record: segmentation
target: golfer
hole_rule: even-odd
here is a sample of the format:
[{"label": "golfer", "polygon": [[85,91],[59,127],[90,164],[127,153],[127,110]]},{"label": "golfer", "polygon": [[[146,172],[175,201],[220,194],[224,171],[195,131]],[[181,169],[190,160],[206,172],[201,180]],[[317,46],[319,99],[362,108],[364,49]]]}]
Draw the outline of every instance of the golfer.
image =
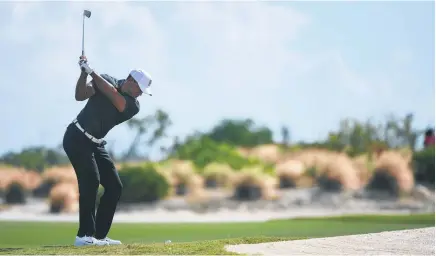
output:
[{"label": "golfer", "polygon": [[[63,147],[75,171],[78,180],[79,196],[79,227],[74,245],[78,246],[89,245],[102,245],[121,244],[121,242],[107,237],[112,223],[115,212],[122,190],[122,185],[113,161],[105,147],[106,142],[104,138],[113,127],[130,119],[140,111],[140,105],[137,98],[144,93],[151,95],[150,87],[152,80],[149,74],[140,70],[132,70],[126,79],[119,80],[111,76],[104,74],[100,75],[89,66],[85,56],[81,56],[79,63],[81,73],[76,85],[75,98],[78,101],[88,100],[84,108],[67,128],[63,138]],[[99,183],[104,187],[104,193],[96,210],[96,200]],[[90,83],[86,83],[88,74],[92,79]]]}]

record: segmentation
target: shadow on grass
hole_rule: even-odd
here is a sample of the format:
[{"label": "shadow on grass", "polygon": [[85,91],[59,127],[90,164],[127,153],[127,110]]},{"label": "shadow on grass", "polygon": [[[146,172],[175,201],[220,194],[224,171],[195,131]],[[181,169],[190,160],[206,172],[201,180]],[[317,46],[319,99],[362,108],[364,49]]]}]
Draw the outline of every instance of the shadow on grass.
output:
[{"label": "shadow on grass", "polygon": [[0,248],[0,253],[4,253],[20,250],[24,248],[19,248],[15,247],[17,248]]},{"label": "shadow on grass", "polygon": [[68,248],[72,246],[67,245],[45,245],[40,247],[45,248]]}]

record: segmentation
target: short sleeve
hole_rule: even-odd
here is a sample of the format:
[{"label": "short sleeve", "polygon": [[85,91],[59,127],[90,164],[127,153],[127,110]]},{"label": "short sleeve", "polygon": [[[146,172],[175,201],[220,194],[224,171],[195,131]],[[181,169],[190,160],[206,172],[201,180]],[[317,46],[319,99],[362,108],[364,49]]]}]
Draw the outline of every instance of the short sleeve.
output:
[{"label": "short sleeve", "polygon": [[131,118],[136,115],[139,111],[140,107],[139,102],[135,99],[129,96],[123,95],[126,101],[126,106],[123,112],[122,113],[123,116],[126,120]]},{"label": "short sleeve", "polygon": [[[110,84],[116,88],[118,88],[117,80],[113,77],[107,74],[101,74],[100,76],[105,80],[110,83]],[[92,86],[93,86],[95,91],[98,93],[100,93],[100,90],[97,85],[96,85],[94,80],[91,80]]]}]

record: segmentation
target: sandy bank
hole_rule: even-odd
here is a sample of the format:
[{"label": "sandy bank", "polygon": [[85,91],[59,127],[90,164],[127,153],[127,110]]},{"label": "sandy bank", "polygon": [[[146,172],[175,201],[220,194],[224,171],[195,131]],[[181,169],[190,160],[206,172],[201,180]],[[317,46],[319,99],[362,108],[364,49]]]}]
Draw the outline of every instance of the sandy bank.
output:
[{"label": "sandy bank", "polygon": [[395,231],[357,235],[346,236],[292,241],[267,243],[248,245],[234,245],[225,247],[228,251],[245,254],[270,255],[435,255],[435,227],[430,228],[414,229],[409,230]]}]

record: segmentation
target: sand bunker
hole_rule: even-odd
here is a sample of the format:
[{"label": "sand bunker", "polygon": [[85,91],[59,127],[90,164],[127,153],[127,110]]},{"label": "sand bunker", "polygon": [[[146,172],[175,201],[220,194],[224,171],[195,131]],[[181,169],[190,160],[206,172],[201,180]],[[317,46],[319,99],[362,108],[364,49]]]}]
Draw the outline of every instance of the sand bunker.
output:
[{"label": "sand bunker", "polygon": [[426,228],[365,234],[359,235],[343,236],[281,242],[277,242],[247,245],[246,244],[227,246],[226,249],[231,252],[253,255],[347,255],[435,255],[435,227]]}]

